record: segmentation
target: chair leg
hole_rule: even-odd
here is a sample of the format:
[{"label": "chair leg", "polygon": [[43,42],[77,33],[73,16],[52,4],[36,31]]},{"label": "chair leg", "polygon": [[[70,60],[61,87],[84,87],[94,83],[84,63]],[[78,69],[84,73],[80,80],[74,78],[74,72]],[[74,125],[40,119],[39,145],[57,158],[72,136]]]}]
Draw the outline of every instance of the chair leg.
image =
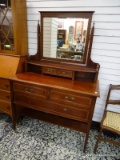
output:
[{"label": "chair leg", "polygon": [[98,148],[98,143],[99,143],[102,132],[102,129],[100,129],[100,130],[97,141],[94,148],[94,152],[96,155],[97,146]]}]

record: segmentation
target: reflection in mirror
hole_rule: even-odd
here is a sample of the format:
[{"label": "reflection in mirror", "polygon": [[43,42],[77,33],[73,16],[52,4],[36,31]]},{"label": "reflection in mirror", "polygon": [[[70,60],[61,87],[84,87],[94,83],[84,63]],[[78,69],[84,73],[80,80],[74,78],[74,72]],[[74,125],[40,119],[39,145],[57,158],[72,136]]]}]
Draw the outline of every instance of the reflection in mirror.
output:
[{"label": "reflection in mirror", "polygon": [[68,18],[44,17],[43,20],[43,29],[44,27],[43,34],[43,57],[55,58],[62,59],[79,61],[83,61],[83,59],[85,48],[86,39],[87,33],[88,23],[89,19],[81,18]]}]

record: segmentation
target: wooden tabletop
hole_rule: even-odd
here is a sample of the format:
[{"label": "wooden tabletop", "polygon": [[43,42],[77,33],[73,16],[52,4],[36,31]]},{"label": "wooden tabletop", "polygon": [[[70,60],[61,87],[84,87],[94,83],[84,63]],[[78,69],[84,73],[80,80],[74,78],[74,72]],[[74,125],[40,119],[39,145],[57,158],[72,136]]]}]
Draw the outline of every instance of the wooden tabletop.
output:
[{"label": "wooden tabletop", "polygon": [[99,90],[99,83],[98,81],[94,83],[94,82],[77,81],[72,81],[74,80],[59,77],[55,77],[47,75],[38,74],[33,72],[22,72],[24,73],[19,73],[9,78],[10,80],[15,81],[22,82],[30,84],[50,87],[58,89],[63,89],[69,91],[77,92],[78,93],[82,93],[87,95],[91,95],[97,97],[101,96],[100,95]]}]

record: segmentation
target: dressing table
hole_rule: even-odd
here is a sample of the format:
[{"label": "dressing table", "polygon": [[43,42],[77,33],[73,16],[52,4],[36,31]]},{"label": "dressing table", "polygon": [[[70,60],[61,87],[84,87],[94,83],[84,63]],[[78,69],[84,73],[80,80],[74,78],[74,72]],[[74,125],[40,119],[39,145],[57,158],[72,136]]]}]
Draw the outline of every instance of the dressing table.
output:
[{"label": "dressing table", "polygon": [[[90,56],[91,56],[92,40],[93,42],[94,25],[91,30],[91,22],[92,16],[94,12],[40,12],[40,26],[38,23],[37,32],[37,52],[35,55],[29,56],[26,62],[26,71],[22,73],[19,73],[11,77],[10,78],[13,113],[13,126],[15,130],[19,118],[21,115],[25,115],[30,116],[34,118],[38,118],[44,121],[77,130],[85,133],[85,138],[84,147],[83,151],[85,152],[90,129],[95,105],[97,96],[99,98],[99,84],[98,80],[99,64],[92,62]],[[57,57],[57,21],[58,19],[66,21],[71,19],[73,23],[69,25],[74,27],[75,22],[78,21],[83,22],[84,26],[78,30],[78,39],[80,35],[82,42],[84,37],[84,46],[83,55],[81,59],[77,60],[73,58]],[[67,39],[68,43],[68,47],[76,43],[76,39],[74,39],[74,33],[71,34],[65,27],[66,31],[66,37],[71,36],[73,41]],[[85,37],[82,36],[85,31],[86,33]],[[70,51],[70,48],[65,49]]]}]

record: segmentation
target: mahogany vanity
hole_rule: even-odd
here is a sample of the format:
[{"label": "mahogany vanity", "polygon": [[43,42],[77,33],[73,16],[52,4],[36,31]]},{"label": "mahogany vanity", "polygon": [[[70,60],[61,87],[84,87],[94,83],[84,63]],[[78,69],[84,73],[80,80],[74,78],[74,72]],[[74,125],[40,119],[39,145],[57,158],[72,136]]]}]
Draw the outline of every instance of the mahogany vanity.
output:
[{"label": "mahogany vanity", "polygon": [[[37,32],[38,34],[38,49],[37,54],[33,56],[29,56],[26,62],[26,72],[16,74],[10,78],[12,96],[13,118],[14,129],[18,121],[18,118],[22,115],[32,116],[32,117],[36,118],[62,126],[63,126],[77,130],[86,134],[84,146],[84,153],[86,148],[93,115],[96,98],[99,97],[99,84],[98,80],[99,64],[92,62],[90,58],[94,31],[94,26],[91,30],[91,21],[93,12],[40,12],[41,25],[38,24]],[[86,40],[85,40],[83,56],[81,60],[77,60],[53,57],[51,56],[48,57],[44,48],[46,42],[44,33],[48,34],[48,32],[44,31],[45,27],[44,20],[47,18],[52,21],[52,17],[57,18],[82,18],[79,20],[87,19]]]}]

